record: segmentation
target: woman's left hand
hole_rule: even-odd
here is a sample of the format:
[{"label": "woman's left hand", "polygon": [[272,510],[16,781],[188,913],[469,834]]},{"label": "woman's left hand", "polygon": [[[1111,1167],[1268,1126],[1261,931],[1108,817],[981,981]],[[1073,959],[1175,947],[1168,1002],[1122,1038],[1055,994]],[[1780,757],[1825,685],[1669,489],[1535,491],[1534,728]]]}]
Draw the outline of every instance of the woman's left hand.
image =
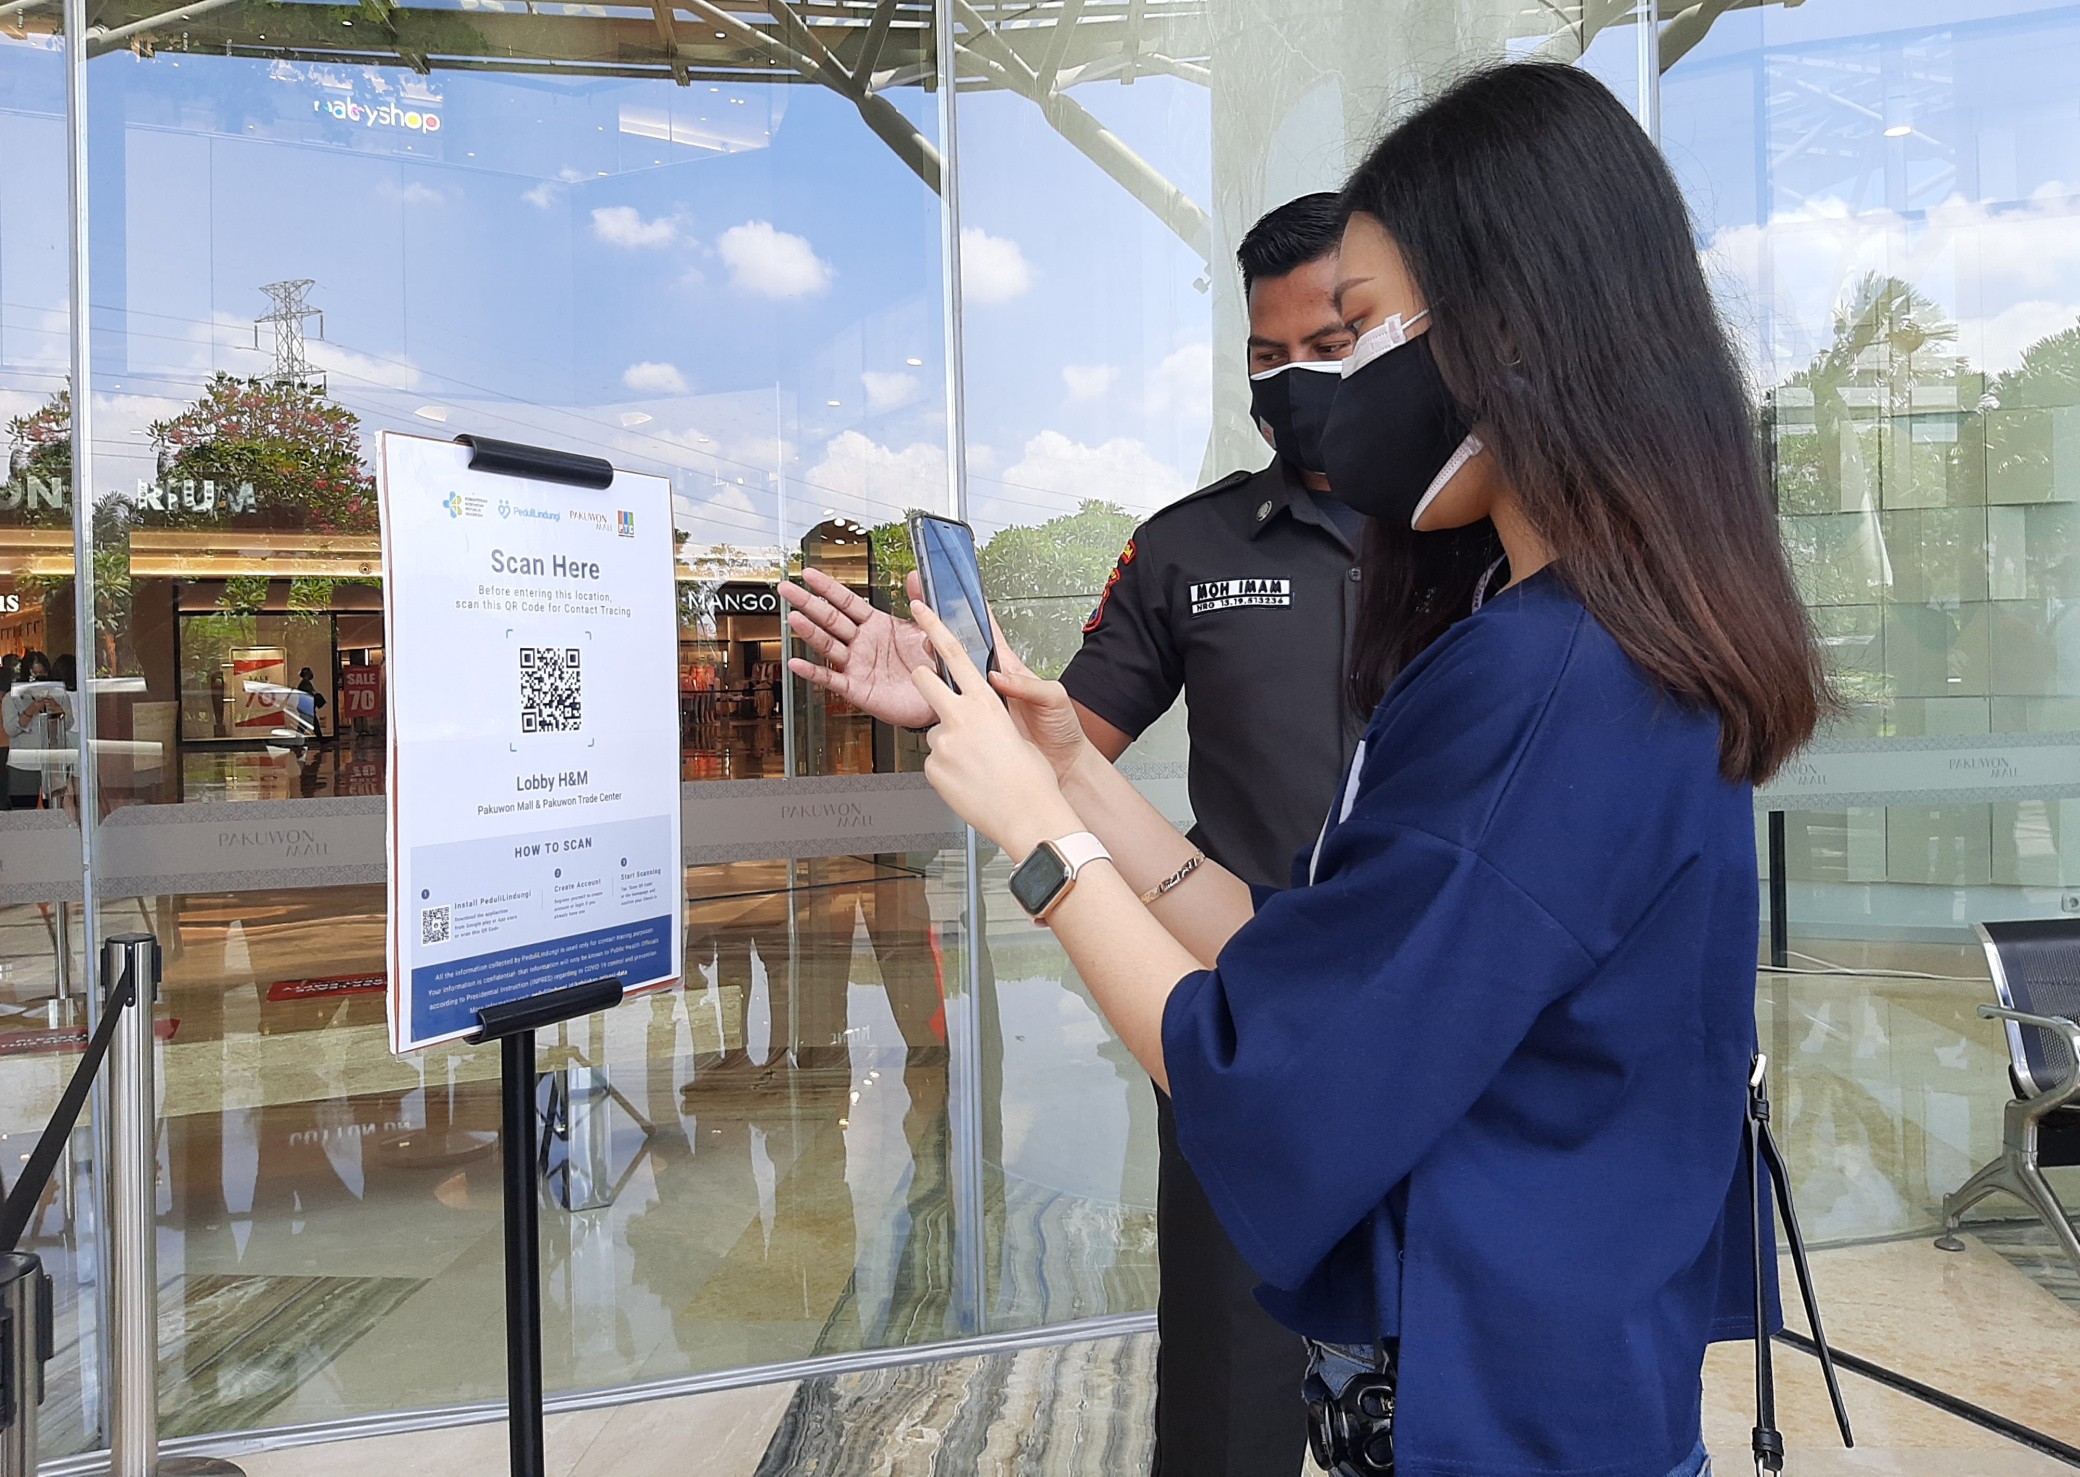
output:
[{"label": "woman's left hand", "polygon": [[1052,762],[1021,733],[1005,705],[943,622],[925,604],[912,602],[912,615],[958,685],[958,692],[929,667],[919,667],[911,674],[918,690],[940,719],[929,733],[925,774],[935,789],[956,813],[1020,862],[1043,840],[1055,840],[1084,828],[1062,793]]}]

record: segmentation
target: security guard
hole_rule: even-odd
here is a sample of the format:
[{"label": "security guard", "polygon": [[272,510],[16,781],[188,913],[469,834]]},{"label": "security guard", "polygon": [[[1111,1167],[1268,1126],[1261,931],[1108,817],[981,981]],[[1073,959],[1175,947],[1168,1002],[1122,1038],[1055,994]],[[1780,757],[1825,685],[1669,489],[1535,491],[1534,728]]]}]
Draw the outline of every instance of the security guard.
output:
[{"label": "security guard", "polygon": [[[1343,223],[1336,195],[1299,198],[1263,217],[1245,237],[1238,251],[1249,306],[1252,413],[1279,456],[1264,471],[1236,473],[1149,518],[1126,548],[1085,628],[1085,643],[1062,676],[1092,742],[1113,760],[1183,692],[1189,705],[1189,787],[1201,850],[1250,883],[1285,887],[1294,859],[1320,827],[1363,725],[1347,694],[1359,608],[1362,517],[1331,497],[1317,449],[1330,398],[1354,339],[1335,309],[1336,253]],[[1161,1274],[1155,1477],[1261,1477],[1298,1471],[1307,1440],[1304,1343],[1261,1310],[1252,1293],[1259,1280],[1232,1246],[1178,1147],[1168,1103],[1159,1097],[1158,1241]],[[931,657],[922,633],[813,570],[801,584],[782,582],[790,627],[822,660],[792,659],[791,671],[889,723],[923,727],[934,716],[908,675]]]},{"label": "security guard", "polygon": [[[1328,402],[1353,339],[1334,307],[1335,255],[1342,225],[1336,196],[1319,193],[1268,213],[1245,237],[1238,252],[1249,308],[1253,414],[1279,455],[1263,471],[1235,473],[1155,514],[1134,533],[1085,628],[1085,643],[1061,677],[1095,746],[1114,759],[1183,693],[1188,706],[1190,796],[1196,821],[1191,837],[1207,855],[1252,884],[1286,887],[1295,856],[1316,836],[1364,723],[1348,696],[1360,592],[1361,517],[1331,496],[1315,447]],[[1254,1301],[1259,1278],[1235,1250],[1179,1148],[1169,1102],[1159,1094],[1158,1246],[1160,1271],[1156,1477],[1252,1477],[1296,1471],[1306,1444],[1303,1345]]]}]

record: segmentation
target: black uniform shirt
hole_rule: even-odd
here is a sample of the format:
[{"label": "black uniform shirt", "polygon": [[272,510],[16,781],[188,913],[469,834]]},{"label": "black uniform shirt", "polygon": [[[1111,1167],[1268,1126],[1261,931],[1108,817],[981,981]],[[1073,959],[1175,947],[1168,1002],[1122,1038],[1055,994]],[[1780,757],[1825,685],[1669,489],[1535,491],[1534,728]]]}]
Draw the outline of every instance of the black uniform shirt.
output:
[{"label": "black uniform shirt", "polygon": [[1360,591],[1356,543],[1278,460],[1262,472],[1233,474],[1155,514],[1134,533],[1085,629],[1085,642],[1061,678],[1073,699],[1134,737],[1167,711],[1182,688],[1188,705],[1189,792],[1196,819],[1192,839],[1211,857],[1249,883],[1284,887],[1296,854],[1315,839],[1364,723],[1346,697]]}]

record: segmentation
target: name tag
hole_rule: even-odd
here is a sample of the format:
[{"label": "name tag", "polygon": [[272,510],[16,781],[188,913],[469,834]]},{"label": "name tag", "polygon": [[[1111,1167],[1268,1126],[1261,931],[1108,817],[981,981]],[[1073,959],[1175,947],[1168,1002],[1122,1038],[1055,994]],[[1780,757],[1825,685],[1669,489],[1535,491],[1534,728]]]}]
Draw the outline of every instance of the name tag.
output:
[{"label": "name tag", "polygon": [[1280,578],[1239,578],[1195,583],[1189,585],[1190,614],[1194,616],[1215,611],[1246,607],[1291,606],[1290,580]]}]

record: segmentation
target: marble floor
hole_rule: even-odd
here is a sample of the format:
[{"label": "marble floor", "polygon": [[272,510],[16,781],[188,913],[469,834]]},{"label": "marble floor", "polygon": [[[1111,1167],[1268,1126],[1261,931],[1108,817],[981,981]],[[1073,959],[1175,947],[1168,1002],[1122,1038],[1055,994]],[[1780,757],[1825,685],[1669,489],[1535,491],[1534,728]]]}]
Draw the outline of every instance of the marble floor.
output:
[{"label": "marble floor", "polygon": [[[621,1099],[597,1102],[559,1159],[603,1204],[543,1202],[545,1364],[551,1389],[593,1389],[842,1353],[1145,1310],[1154,1304],[1152,1097],[1052,944],[1001,898],[1001,865],[986,873],[979,1124],[956,1121],[949,1041],[966,1003],[955,990],[969,938],[957,857],[734,864],[688,872],[690,986],[554,1032],[541,1064],[603,1064]],[[137,900],[169,943],[160,1053],[164,1398],[171,1431],[235,1431],[493,1399],[502,1392],[496,1054],[456,1045],[398,1061],[383,1044],[383,998],[350,987],[383,967],[380,887]],[[1974,1010],[1989,995],[1977,951],[1953,946],[1800,943],[1802,973],[1760,977],[1757,1018],[1775,1067],[1777,1116],[1837,1344],[2080,1445],[2053,1372],[2080,1365],[2080,1304],[2072,1277],[2012,1205],[1987,1201],[1967,1253],[1935,1252],[1941,1197],[1996,1151],[2005,1086],[2002,1038]],[[52,1454],[83,1448],[93,1425],[95,1223],[84,1198],[92,1146],[83,1134],[31,1233],[61,1285],[60,1352],[45,1431]],[[0,1050],[0,1167],[25,1152],[73,1061],[69,1052]],[[11,1005],[48,992],[56,921],[38,909],[0,908],[0,1037]],[[835,1387],[791,1419],[798,1441],[845,1427],[850,1396]],[[963,1241],[952,1208],[971,1189],[982,1209],[978,1245]],[[972,1141],[979,1183],[962,1185],[955,1143]],[[998,1397],[1008,1409],[1032,1397],[1006,1370]],[[2054,1172],[2069,1206],[2080,1210],[2080,1173]],[[350,982],[341,994],[281,987],[314,979]]]},{"label": "marble floor", "polygon": [[2039,1286],[2076,1311],[2080,1311],[2080,1267],[2075,1266],[2044,1223],[2030,1220],[2017,1222],[1974,1222],[1977,1238]]},{"label": "marble floor", "polygon": [[[1963,1252],[1948,1253],[1921,1238],[1826,1249],[1812,1256],[1813,1274],[1830,1344],[2002,1415],[2073,1446],[2080,1446],[2080,1401],[2074,1400],[2076,1356],[2080,1356],[2080,1312],[2017,1270],[2003,1255],[1968,1234]],[[1794,1327],[1805,1328],[1802,1312],[1788,1296],[1787,1315]]]},{"label": "marble floor", "polygon": [[[819,1477],[1121,1477],[1147,1469],[1154,1338],[1144,1335],[725,1391],[551,1417],[546,1424],[550,1477],[620,1477],[778,1477],[812,1473]],[[1792,1471],[1803,1477],[2053,1477],[2072,1468],[1880,1385],[1847,1375],[1844,1394],[1859,1438],[1853,1452],[1840,1449],[1814,1362],[1790,1350],[1779,1350],[1780,1417]],[[505,1427],[489,1424],[404,1436],[250,1453],[222,1446],[253,1477],[338,1477],[379,1469],[403,1477],[503,1469]],[[1715,1349],[1707,1370],[1705,1437],[1722,1474],[1748,1470],[1748,1434],[1752,1421],[1752,1363],[1748,1345]]]}]

